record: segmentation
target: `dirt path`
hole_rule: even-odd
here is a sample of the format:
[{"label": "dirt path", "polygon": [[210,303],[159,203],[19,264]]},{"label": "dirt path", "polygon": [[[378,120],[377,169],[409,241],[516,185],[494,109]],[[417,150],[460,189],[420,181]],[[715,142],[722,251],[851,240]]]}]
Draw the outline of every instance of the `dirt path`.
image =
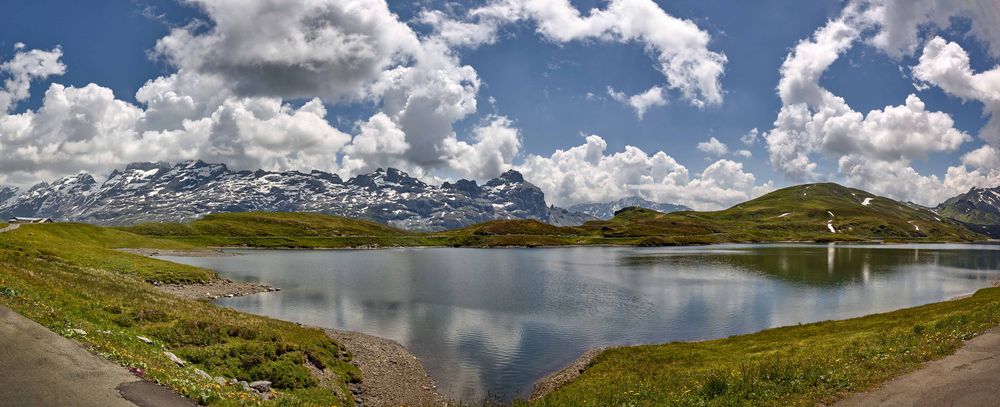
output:
[{"label": "dirt path", "polygon": [[3,228],[0,228],[0,233],[3,233],[11,231],[18,229],[20,225],[18,224],[11,224]]},{"label": "dirt path", "polygon": [[956,353],[943,359],[927,363],[921,369],[883,384],[880,388],[864,393],[856,394],[834,405],[838,407],[873,406],[997,406],[1000,402],[1000,328],[996,328],[966,342]]},{"label": "dirt path", "polygon": [[105,407],[166,406],[191,407],[192,403],[163,387],[138,379],[121,366],[93,354],[72,340],[63,337],[1,305],[0,307],[0,355],[0,406],[86,406]]}]

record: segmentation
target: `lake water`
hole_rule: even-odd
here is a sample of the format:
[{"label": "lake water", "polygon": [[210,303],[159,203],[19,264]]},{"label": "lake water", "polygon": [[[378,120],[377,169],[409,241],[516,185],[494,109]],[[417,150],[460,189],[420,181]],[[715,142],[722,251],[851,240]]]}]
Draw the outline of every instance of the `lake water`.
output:
[{"label": "lake water", "polygon": [[989,286],[1000,277],[1000,245],[719,245],[706,247],[654,248],[587,247],[530,249],[415,248],[409,249],[308,251],[279,251],[233,250],[241,256],[165,259],[210,268],[231,279],[265,283],[284,289],[279,292],[218,300],[220,305],[291,321],[365,333],[396,340],[414,352],[446,395],[471,401],[487,397],[504,399],[529,395],[534,381],[568,364],[586,350],[598,346],[696,340],[724,337],[779,326],[864,315],[944,300]]}]

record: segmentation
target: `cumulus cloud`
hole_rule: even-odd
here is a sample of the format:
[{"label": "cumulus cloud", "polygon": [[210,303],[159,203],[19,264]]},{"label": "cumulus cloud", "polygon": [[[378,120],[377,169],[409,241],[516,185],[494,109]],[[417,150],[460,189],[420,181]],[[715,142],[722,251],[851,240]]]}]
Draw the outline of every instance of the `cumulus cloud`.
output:
[{"label": "cumulus cloud", "polygon": [[758,141],[760,134],[759,130],[755,127],[740,137],[740,141],[744,144],[749,146],[754,144]]},{"label": "cumulus cloud", "polygon": [[221,77],[240,96],[264,96],[286,98],[305,98],[320,97],[329,102],[361,98],[366,95],[365,87],[377,80],[384,70],[419,57],[422,52],[420,41],[412,30],[391,13],[384,0],[306,1],[271,0],[248,2],[236,0],[186,0],[206,12],[212,23],[210,29],[196,23],[176,28],[156,43],[155,53],[180,69]]},{"label": "cumulus cloud", "polygon": [[980,131],[979,137],[993,146],[1000,146],[1000,67],[980,73],[974,73],[970,66],[969,56],[959,44],[935,37],[926,44],[917,64],[912,70],[915,78],[940,88],[947,93],[965,100],[975,100],[984,104],[984,114],[990,116],[989,122]]},{"label": "cumulus cloud", "polygon": [[728,154],[728,147],[723,143],[714,137],[710,137],[709,141],[701,142],[697,145],[697,149],[705,153],[715,155],[720,157]]},{"label": "cumulus cloud", "polygon": [[57,47],[49,51],[39,50],[24,51],[25,43],[15,43],[15,54],[12,59],[0,64],[0,72],[8,77],[4,82],[4,86],[0,91],[0,114],[4,114],[14,108],[16,103],[28,98],[30,94],[30,83],[35,80],[41,80],[53,75],[61,75],[65,73],[66,67],[60,60],[62,56],[62,49]]},{"label": "cumulus cloud", "polygon": [[708,166],[703,172],[692,177],[687,168],[662,151],[649,154],[634,146],[626,146],[623,151],[607,154],[607,141],[596,135],[587,136],[584,144],[565,150],[557,150],[549,156],[529,155],[517,169],[545,192],[548,200],[558,205],[564,205],[581,202],[604,202],[628,196],[637,195],[654,200],[684,204],[697,209],[720,209],[762,194],[772,189],[772,184],[757,185],[755,176],[744,171],[742,164],[727,160],[720,160]]},{"label": "cumulus cloud", "polygon": [[896,58],[911,55],[917,50],[920,42],[921,29],[928,26],[943,28],[950,28],[952,17],[960,17],[970,21],[970,33],[983,42],[994,57],[1000,56],[1000,6],[992,0],[870,0],[871,7],[866,13],[868,18],[878,26],[878,31],[867,42],[881,49],[889,55]]},{"label": "cumulus cloud", "polygon": [[[891,42],[888,38],[894,35],[884,33],[892,23],[881,22],[891,10],[876,3],[867,9],[851,2],[838,18],[829,21],[810,38],[802,41],[791,51],[781,67],[781,77],[777,89],[783,104],[772,129],[764,135],[772,165],[792,179],[811,180],[818,178],[816,156],[836,159],[838,173],[849,184],[901,199],[912,200],[922,204],[935,204],[944,198],[962,191],[958,189],[972,182],[988,182],[992,179],[989,171],[969,170],[964,167],[951,167],[944,179],[920,174],[911,167],[912,160],[926,157],[933,153],[954,151],[972,138],[954,127],[954,121],[947,113],[927,110],[923,101],[916,95],[908,95],[903,104],[872,110],[865,114],[853,110],[843,98],[832,93],[818,82],[830,65],[871,30],[878,33],[868,41],[884,47]],[[946,75],[953,84],[955,74],[934,75],[943,64],[937,57],[928,57],[928,68],[914,68],[915,76],[927,82],[945,82]],[[978,156],[970,156],[967,162],[985,162]],[[952,64],[945,71],[961,71]]]},{"label": "cumulus cloud", "polygon": [[663,106],[667,104],[663,89],[657,86],[652,87],[646,91],[635,95],[629,96],[609,86],[607,89],[608,95],[614,100],[620,103],[624,104],[633,108],[638,118],[641,120],[650,107]]},{"label": "cumulus cloud", "polygon": [[[457,32],[475,32],[468,37],[487,42],[494,40],[496,30],[507,24],[527,20],[536,23],[538,33],[548,40],[559,43],[584,40],[593,40],[641,43],[656,60],[658,69],[666,80],[665,86],[652,88],[644,92],[647,98],[655,96],[649,92],[661,92],[663,87],[680,92],[684,99],[696,106],[717,105],[723,101],[723,93],[720,82],[727,59],[724,54],[708,50],[711,36],[691,21],[670,16],[652,0],[610,0],[605,9],[592,9],[585,16],[567,0],[494,0],[469,12],[466,18],[478,25],[478,29],[457,25],[446,26],[447,19],[432,19],[440,33]],[[645,107],[662,105],[665,101],[661,95]]]}]

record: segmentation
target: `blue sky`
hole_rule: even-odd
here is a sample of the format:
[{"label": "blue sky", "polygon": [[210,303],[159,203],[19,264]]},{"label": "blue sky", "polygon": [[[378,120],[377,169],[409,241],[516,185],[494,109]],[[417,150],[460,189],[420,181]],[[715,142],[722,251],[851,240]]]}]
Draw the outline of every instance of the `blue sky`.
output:
[{"label": "blue sky", "polygon": [[[435,180],[465,176],[482,178],[505,166],[518,168],[541,177],[566,177],[523,164],[528,156],[548,157],[557,149],[564,150],[587,143],[584,136],[599,135],[606,143],[606,156],[634,145],[650,155],[661,150],[687,170],[689,182],[665,187],[655,176],[649,189],[630,178],[611,195],[642,194],[699,206],[698,195],[681,191],[706,187],[692,184],[706,168],[722,159],[743,165],[738,174],[753,174],[752,186],[741,185],[746,199],[766,189],[812,180],[832,180],[877,189],[885,183],[854,179],[838,170],[837,153],[818,149],[809,154],[816,166],[811,179],[792,177],[769,159],[769,144],[762,139],[748,147],[739,138],[751,129],[769,132],[784,103],[775,90],[782,77],[780,67],[798,43],[844,13],[846,2],[770,1],[756,2],[706,1],[654,1],[668,16],[692,22],[710,38],[706,50],[725,55],[725,70],[718,80],[724,95],[721,103],[697,108],[675,90],[665,92],[666,106],[652,106],[640,119],[633,108],[610,97],[609,86],[630,96],[665,83],[665,74],[658,70],[654,54],[643,41],[608,40],[601,37],[559,42],[540,33],[538,20],[529,18],[499,25],[493,40],[470,47],[454,46],[450,51],[459,65],[473,68],[480,83],[473,95],[478,107],[451,118],[455,139],[474,146],[476,130],[502,116],[508,128],[516,129],[520,143],[512,157],[502,156],[498,168],[466,170],[470,166],[397,158],[401,168]],[[53,83],[80,89],[91,83],[113,91],[115,98],[142,109],[147,106],[134,95],[148,80],[196,69],[155,50],[158,41],[171,34],[171,29],[199,20],[205,24],[190,31],[196,35],[210,32],[223,10],[210,11],[212,1],[184,4],[170,0],[117,0],[91,4],[69,1],[40,0],[31,2],[8,2],[0,19],[0,62],[10,60],[20,51],[61,49],[65,74],[32,77],[30,96],[14,105],[9,116],[42,109],[44,92]],[[970,136],[956,147],[934,149],[905,157],[906,164],[922,176],[943,178],[950,167],[959,166],[963,156],[985,145],[977,136],[988,120],[982,101],[965,100],[934,85],[917,88],[911,70],[919,61],[921,47],[933,36],[958,44],[968,55],[974,72],[993,70],[997,59],[989,54],[990,38],[971,29],[975,21],[956,11],[948,28],[924,23],[919,30],[917,51],[898,57],[866,41],[881,28],[872,28],[833,62],[820,78],[819,85],[845,100],[852,110],[862,113],[903,104],[909,94],[916,94],[929,111],[945,112],[954,121],[953,128]],[[348,142],[360,133],[359,123],[384,110],[384,94],[331,101],[330,92],[317,92],[326,108],[326,119]],[[434,1],[388,2],[388,9],[426,43],[440,28],[420,20],[423,12],[437,10],[457,21],[475,22],[469,12],[489,3],[457,5]],[[318,162],[333,162],[321,169],[348,173],[369,167],[339,163],[346,150],[326,149],[326,158],[299,160],[304,150],[253,160],[232,158],[231,166],[305,167]],[[25,183],[80,170],[97,171],[114,167],[113,159],[104,165],[57,168],[40,163],[25,167],[0,167],[8,183]],[[578,183],[558,179],[541,186],[563,202],[614,197],[592,191],[565,192],[573,188],[597,188],[601,181]],[[151,154],[149,160],[199,158],[227,162],[226,157],[190,151],[172,158],[168,153]],[[728,146],[730,153],[719,157],[696,148],[712,136]],[[313,97],[300,93],[280,95],[280,102],[297,110]],[[572,1],[572,6],[584,17],[591,8],[607,9],[607,1]],[[957,183],[931,196],[898,196],[928,202],[957,190]],[[381,155],[371,165],[392,165],[394,158]],[[730,152],[747,148],[753,157],[736,156]],[[990,182],[989,168],[975,182]],[[731,202],[715,201],[701,207],[723,206]],[[712,184],[728,192],[733,186],[719,183]],[[275,96],[247,94],[236,92],[239,97]]]}]

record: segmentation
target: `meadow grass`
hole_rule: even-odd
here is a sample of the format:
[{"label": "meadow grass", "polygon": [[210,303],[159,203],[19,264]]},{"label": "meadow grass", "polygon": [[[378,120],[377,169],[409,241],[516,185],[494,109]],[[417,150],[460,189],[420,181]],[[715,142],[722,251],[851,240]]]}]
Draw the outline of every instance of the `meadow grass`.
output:
[{"label": "meadow grass", "polygon": [[[210,405],[345,405],[351,396],[347,384],[361,380],[360,370],[350,363],[351,354],[319,329],[301,327],[296,324],[242,313],[203,302],[178,298],[158,291],[146,281],[185,282],[217,279],[211,271],[111,250],[116,247],[188,248],[181,243],[148,238],[116,230],[74,224],[25,225],[16,231],[0,234],[0,303],[60,334],[71,336],[102,356],[142,372],[149,379],[161,383],[198,402]],[[196,368],[217,376],[247,381],[270,380],[279,398],[265,402],[236,385],[218,383],[195,374]],[[169,361],[164,351],[170,351],[190,363],[182,368]],[[70,329],[83,329],[88,335],[77,336]],[[154,344],[143,343],[137,336],[149,337]],[[320,378],[310,372],[325,371]]]}]

